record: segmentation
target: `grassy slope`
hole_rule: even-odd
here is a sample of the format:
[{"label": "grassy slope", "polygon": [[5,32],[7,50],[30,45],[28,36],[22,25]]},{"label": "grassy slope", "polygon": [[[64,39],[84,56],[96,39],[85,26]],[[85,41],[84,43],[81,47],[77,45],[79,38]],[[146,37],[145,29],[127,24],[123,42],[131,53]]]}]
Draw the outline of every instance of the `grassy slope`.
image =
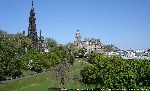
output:
[{"label": "grassy slope", "polygon": [[[19,80],[12,82],[14,81],[7,82],[9,83],[1,84],[0,87],[0,91],[46,91],[49,89],[47,88],[56,87],[61,87],[59,83],[60,82],[56,80],[54,76],[54,75],[49,72],[45,72],[47,73],[42,73],[40,74],[27,77],[23,78],[24,79]],[[86,88],[86,86],[75,80],[71,80],[75,77],[80,78],[80,71],[86,63],[82,62],[82,61],[80,62],[76,61],[73,66],[70,67],[70,73],[69,73],[66,75],[72,79],[66,81],[65,83],[65,87],[69,89],[78,89],[76,88],[82,89]]]},{"label": "grassy slope", "polygon": [[[76,61],[73,66],[70,67],[70,74],[66,74],[70,77],[68,78],[72,78],[70,79],[76,78],[81,79],[80,75],[80,71],[86,64],[86,63],[82,61],[78,62],[80,61]],[[68,80],[66,83],[66,88],[71,89],[83,89],[87,87],[81,83],[76,79],[72,80]]]},{"label": "grassy slope", "polygon": [[[47,73],[43,73],[38,75],[35,75],[23,78],[23,79],[15,81],[11,81],[7,83],[0,85],[0,90],[3,91],[24,91],[24,89],[29,88],[30,89],[31,87],[35,88],[33,87],[41,87],[38,89],[47,88],[48,86],[48,80],[47,80],[49,76],[48,73],[47,71]],[[44,88],[43,86],[38,86],[41,85],[44,84]],[[27,89],[29,91],[33,91],[33,90],[29,90]],[[37,91],[41,91],[40,90],[37,90]],[[41,90],[42,91],[43,91],[45,90]]]}]

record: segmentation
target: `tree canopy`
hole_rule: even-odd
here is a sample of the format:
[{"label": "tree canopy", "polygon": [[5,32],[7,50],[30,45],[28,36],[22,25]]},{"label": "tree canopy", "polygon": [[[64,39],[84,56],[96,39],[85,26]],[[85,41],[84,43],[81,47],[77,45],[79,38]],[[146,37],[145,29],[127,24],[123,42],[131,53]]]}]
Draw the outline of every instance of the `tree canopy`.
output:
[{"label": "tree canopy", "polygon": [[84,68],[81,72],[82,79],[83,83],[87,84],[88,85],[93,85],[96,87],[94,88],[109,89],[143,89],[147,88],[148,90],[150,87],[150,62],[147,60],[128,59],[124,59],[116,57],[110,57],[104,56],[100,54],[95,54],[97,55],[90,55],[92,56],[88,59],[89,65],[85,67]]},{"label": "tree canopy", "polygon": [[54,39],[50,38],[47,39],[46,43],[49,50],[49,52],[40,52],[34,48],[32,46],[31,40],[26,37],[25,35],[21,34],[15,34],[11,35],[4,31],[0,31],[0,68],[0,75],[5,76],[19,76],[23,74],[22,70],[29,70],[37,72],[42,72],[44,68],[45,69],[49,70],[51,66],[53,66],[61,62],[62,61],[66,60],[71,64],[73,64],[74,60],[74,57],[72,52],[70,48],[62,45],[58,46],[56,41]]}]

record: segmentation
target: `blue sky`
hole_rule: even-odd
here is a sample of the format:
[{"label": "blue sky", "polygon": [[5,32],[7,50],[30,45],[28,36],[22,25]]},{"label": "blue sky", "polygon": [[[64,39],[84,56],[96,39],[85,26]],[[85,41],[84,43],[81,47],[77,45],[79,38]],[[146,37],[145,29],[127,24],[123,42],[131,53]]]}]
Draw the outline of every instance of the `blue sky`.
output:
[{"label": "blue sky", "polygon": [[[58,43],[62,43],[64,44],[69,42],[73,42],[75,39],[75,32],[79,29],[81,33],[82,39],[87,38],[92,38],[92,37],[96,38],[100,38],[100,39],[103,44],[113,44],[117,46],[118,48],[123,49],[146,49],[150,48],[150,0],[34,0],[34,4],[36,15],[37,20],[36,20],[38,35],[40,30],[42,30],[42,35],[45,37],[49,37],[55,39]],[[9,33],[15,33],[25,31],[27,35],[28,22],[29,12],[31,8],[31,0],[0,0],[0,29],[6,30]]]}]

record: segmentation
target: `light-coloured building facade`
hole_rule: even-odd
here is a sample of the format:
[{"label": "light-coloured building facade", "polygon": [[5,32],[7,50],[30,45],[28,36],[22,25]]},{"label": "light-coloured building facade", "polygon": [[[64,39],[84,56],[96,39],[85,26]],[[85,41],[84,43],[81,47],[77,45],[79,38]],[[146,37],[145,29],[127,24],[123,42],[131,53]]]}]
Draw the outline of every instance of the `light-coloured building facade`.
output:
[{"label": "light-coloured building facade", "polygon": [[81,40],[81,35],[78,29],[75,36],[76,41],[75,39],[75,43],[78,49],[79,48],[84,48],[86,51],[86,53],[97,52],[102,53],[103,51],[103,45],[100,40],[101,39],[91,38],[92,39],[87,38],[83,39],[85,40]]}]

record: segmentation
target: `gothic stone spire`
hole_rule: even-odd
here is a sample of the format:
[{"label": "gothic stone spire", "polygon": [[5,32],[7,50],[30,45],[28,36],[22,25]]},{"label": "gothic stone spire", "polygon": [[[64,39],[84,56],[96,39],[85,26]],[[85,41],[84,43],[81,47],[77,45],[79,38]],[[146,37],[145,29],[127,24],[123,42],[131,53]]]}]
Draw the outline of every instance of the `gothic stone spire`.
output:
[{"label": "gothic stone spire", "polygon": [[33,6],[33,0],[32,2],[32,8]]},{"label": "gothic stone spire", "polygon": [[37,40],[38,42],[37,35],[36,26],[35,19],[36,21],[35,14],[35,13],[33,5],[33,0],[32,3],[32,7],[30,11],[29,22],[28,32],[28,36],[31,40],[34,48],[35,47],[36,49],[37,45]]}]

